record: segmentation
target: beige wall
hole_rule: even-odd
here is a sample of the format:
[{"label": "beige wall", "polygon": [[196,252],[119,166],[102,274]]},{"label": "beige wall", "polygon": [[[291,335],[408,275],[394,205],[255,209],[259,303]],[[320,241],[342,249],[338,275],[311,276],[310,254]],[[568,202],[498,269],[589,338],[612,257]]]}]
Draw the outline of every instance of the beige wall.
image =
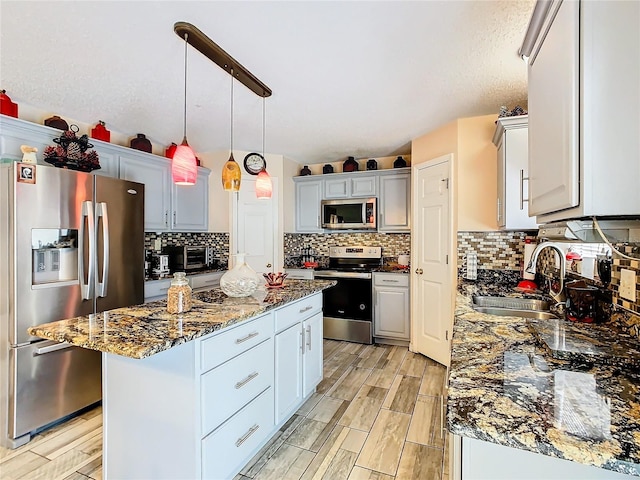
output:
[{"label": "beige wall", "polygon": [[435,130],[413,140],[411,150],[411,155],[414,165],[451,153],[454,153],[454,158],[458,158],[458,121],[456,120],[442,126]]},{"label": "beige wall", "polygon": [[497,185],[497,151],[492,142],[497,114],[457,119],[412,141],[412,158],[414,164],[422,163],[449,153],[454,153],[454,177],[456,196],[457,222],[457,231],[490,231],[497,230],[496,211]]},{"label": "beige wall", "polygon": [[496,127],[495,122],[498,115],[492,114],[483,116],[458,119],[458,170],[457,174],[458,226],[458,231],[486,231],[498,229],[496,216],[497,188],[497,149],[491,141]]},{"label": "beige wall", "polygon": [[198,153],[202,166],[212,169],[209,179],[209,226],[208,230],[211,232],[218,232],[229,233],[231,224],[230,219],[231,206],[230,199],[231,193],[224,191],[222,187],[221,178],[222,167],[229,157],[229,150],[224,150],[226,151]]}]

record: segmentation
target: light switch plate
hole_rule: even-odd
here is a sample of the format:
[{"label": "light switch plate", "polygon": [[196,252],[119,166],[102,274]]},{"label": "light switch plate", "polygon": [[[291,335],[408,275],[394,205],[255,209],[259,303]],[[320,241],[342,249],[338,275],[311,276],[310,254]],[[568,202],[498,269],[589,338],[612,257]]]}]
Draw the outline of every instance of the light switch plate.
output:
[{"label": "light switch plate", "polygon": [[636,301],[636,272],[632,270],[625,269],[621,269],[621,278],[620,282],[619,293],[620,297],[634,302]]}]

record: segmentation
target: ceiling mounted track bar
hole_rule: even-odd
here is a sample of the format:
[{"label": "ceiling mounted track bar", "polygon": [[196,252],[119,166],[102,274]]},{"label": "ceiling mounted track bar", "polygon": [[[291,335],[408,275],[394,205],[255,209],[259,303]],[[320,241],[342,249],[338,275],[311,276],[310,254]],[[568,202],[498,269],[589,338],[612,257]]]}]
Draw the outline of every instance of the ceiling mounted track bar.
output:
[{"label": "ceiling mounted track bar", "polygon": [[174,31],[184,41],[186,33],[188,43],[239,81],[257,95],[261,97],[269,97],[272,93],[271,89],[262,82],[195,26],[186,22],[176,22],[174,25]]}]

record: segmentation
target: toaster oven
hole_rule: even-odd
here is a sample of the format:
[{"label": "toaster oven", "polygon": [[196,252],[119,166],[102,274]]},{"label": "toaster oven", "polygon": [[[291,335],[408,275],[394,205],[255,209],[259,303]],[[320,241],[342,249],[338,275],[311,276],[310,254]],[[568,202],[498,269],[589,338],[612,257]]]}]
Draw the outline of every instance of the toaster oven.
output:
[{"label": "toaster oven", "polygon": [[208,251],[209,247],[205,246],[167,246],[162,249],[162,253],[169,255],[169,268],[172,273],[178,271],[191,272],[206,269],[208,265]]}]

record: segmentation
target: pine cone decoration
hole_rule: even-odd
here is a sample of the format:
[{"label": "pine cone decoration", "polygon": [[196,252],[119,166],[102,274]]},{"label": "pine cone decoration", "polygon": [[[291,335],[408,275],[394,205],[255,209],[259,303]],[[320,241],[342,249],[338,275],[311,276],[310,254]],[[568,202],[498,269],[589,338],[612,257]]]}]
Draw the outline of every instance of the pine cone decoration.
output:
[{"label": "pine cone decoration", "polygon": [[81,158],[82,154],[81,145],[76,142],[71,142],[67,148],[67,158],[71,160],[77,160]]}]

